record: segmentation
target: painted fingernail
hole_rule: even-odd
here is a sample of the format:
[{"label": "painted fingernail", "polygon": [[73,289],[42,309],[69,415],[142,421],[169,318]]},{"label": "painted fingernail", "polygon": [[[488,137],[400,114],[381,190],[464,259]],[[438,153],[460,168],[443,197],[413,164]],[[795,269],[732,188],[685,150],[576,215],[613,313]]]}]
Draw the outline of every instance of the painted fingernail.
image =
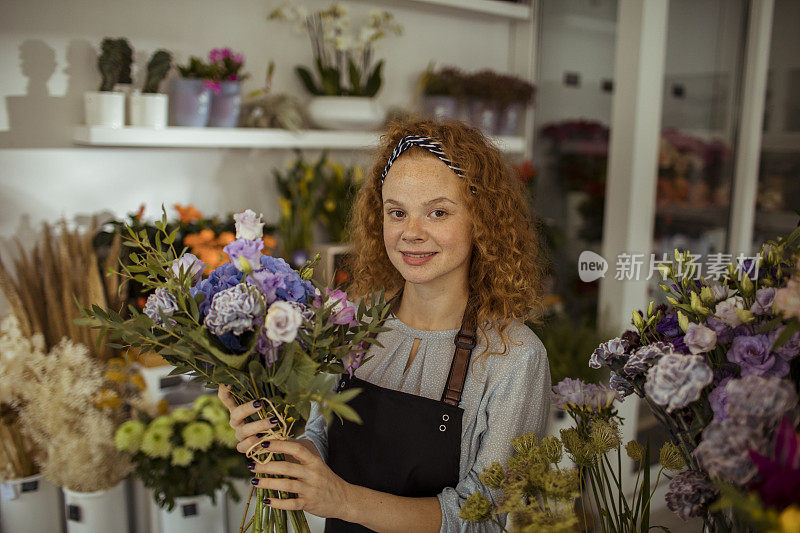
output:
[{"label": "painted fingernail", "polygon": [[270,505],[271,501],[270,502],[270,498],[264,498],[263,503],[269,505]]},{"label": "painted fingernail", "polygon": [[260,400],[255,400],[254,402],[253,400],[252,406],[255,408],[260,408],[262,405],[262,401]]},{"label": "painted fingernail", "polygon": [[252,471],[255,469],[255,463],[249,463],[248,465],[247,463],[247,468]]},{"label": "painted fingernail", "polygon": [[261,438],[265,436],[267,434],[264,432],[260,432],[262,433],[258,433],[257,432],[256,437]]},{"label": "painted fingernail", "polygon": [[264,448],[268,448],[270,445],[270,441],[265,441],[261,443],[261,446]]},{"label": "painted fingernail", "polygon": [[252,478],[251,480],[251,484],[256,485],[258,484],[259,480],[258,478]]},{"label": "painted fingernail", "polygon": [[277,417],[273,417],[268,420],[268,421],[273,424],[277,424],[278,423],[278,419]]}]

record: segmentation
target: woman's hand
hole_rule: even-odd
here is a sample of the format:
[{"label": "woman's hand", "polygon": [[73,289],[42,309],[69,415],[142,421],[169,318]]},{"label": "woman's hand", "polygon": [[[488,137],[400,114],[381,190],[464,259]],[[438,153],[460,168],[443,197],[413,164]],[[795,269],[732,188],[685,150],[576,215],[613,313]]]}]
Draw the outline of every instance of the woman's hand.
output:
[{"label": "woman's hand", "polygon": [[304,445],[302,439],[297,441],[289,440],[279,440],[265,441],[267,451],[284,454],[288,461],[271,461],[265,464],[254,463],[248,466],[253,472],[286,477],[278,478],[254,478],[257,482],[256,487],[294,493],[298,496],[290,499],[271,499],[266,503],[275,509],[294,510],[304,510],[314,515],[326,518],[345,518],[351,499],[349,495],[354,487],[333,472],[323,461],[317,452],[316,447],[311,443],[312,451]]}]

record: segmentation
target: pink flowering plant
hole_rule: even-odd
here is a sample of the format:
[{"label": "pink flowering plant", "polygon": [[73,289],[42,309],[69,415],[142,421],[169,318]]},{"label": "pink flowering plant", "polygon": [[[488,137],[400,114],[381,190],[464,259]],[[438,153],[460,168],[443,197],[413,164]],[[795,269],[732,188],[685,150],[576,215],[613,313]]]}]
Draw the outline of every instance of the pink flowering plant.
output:
[{"label": "pink flowering plant", "polygon": [[688,252],[675,252],[675,262],[662,268],[668,304],[656,306],[651,302],[647,312],[633,311],[633,329],[597,347],[588,364],[594,368],[608,367],[611,371],[610,384],[623,397],[634,393],[645,400],[680,452],[689,468],[672,477],[666,504],[682,518],[702,517],[710,531],[732,531],[747,526],[762,530],[777,530],[782,514],[800,512],[800,461],[798,429],[798,383],[800,376],[800,276],[795,266],[800,255],[800,227],[783,238],[766,243],[755,258],[731,263],[719,280],[697,277],[697,266]]},{"label": "pink flowering plant", "polygon": [[[152,291],[142,313],[131,306],[128,318],[123,318],[117,309],[85,308],[82,322],[101,329],[115,347],[156,352],[175,367],[171,374],[188,374],[212,388],[227,384],[240,404],[261,399],[263,407],[253,419],[278,418],[279,424],[247,452],[248,458],[261,463],[284,458],[261,448],[261,440],[286,439],[302,434],[313,402],[318,404],[321,414],[329,421],[334,417],[361,422],[356,412],[346,404],[358,391],[335,392],[336,376],[357,369],[378,332],[387,330],[383,325],[389,309],[381,294],[352,305],[344,292],[316,286],[311,280],[313,261],[296,272],[284,260],[263,254],[263,223],[260,216],[249,210],[235,215],[236,239],[223,249],[232,261],[218,267],[204,280],[205,263],[186,251],[177,252],[173,246],[177,233],[167,229],[166,212],[156,225],[159,231],[152,242],[146,232],[128,228],[127,246],[133,249],[129,264],[122,264],[120,276],[140,282]],[[285,530],[289,519],[297,532],[309,531],[303,513],[277,510],[263,504],[263,498],[289,498],[290,494],[256,488],[256,516],[241,531],[247,530],[252,523],[254,532]]]},{"label": "pink flowering plant", "polygon": [[206,61],[194,56],[190,57],[188,65],[178,67],[181,76],[187,78],[205,79],[205,85],[210,88],[217,94],[221,92],[222,82],[231,81],[244,81],[250,74],[240,72],[244,64],[244,56],[240,53],[235,53],[228,47],[220,49],[216,48],[211,50]]}]

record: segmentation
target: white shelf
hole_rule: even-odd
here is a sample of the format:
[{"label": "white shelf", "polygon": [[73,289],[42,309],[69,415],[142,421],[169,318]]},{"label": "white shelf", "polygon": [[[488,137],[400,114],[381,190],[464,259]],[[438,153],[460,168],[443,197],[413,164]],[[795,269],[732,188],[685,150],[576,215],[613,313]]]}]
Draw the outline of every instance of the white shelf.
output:
[{"label": "white shelf", "polygon": [[[114,128],[91,126],[75,126],[72,142],[79,145],[115,147],[214,148],[262,148],[283,149],[294,148],[317,149],[368,150],[376,147],[379,140],[379,132],[328,131],[324,130],[305,130],[295,133],[281,129],[237,128],[204,128],[170,127],[163,129],[139,128],[134,127]],[[493,138],[496,145],[506,153],[522,153],[525,149],[525,141],[523,137],[502,136]]]},{"label": "white shelf", "polygon": [[518,20],[530,20],[532,12],[531,6],[527,3],[517,3],[498,0],[384,0],[385,3],[390,3],[394,6],[409,4],[413,6],[425,5],[444,8],[448,10],[470,12],[494,17],[503,19]]}]

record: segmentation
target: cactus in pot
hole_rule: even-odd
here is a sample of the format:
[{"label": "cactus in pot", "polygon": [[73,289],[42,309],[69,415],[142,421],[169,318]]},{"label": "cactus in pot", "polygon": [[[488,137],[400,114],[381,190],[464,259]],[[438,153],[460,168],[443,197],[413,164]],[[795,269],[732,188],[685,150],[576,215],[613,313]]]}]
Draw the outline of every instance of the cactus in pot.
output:
[{"label": "cactus in pot", "polygon": [[105,37],[101,43],[101,54],[98,56],[97,63],[102,79],[99,91],[103,92],[112,91],[117,83],[131,83],[131,77],[130,73],[132,58],[132,49],[125,38],[114,39]]},{"label": "cactus in pot", "polygon": [[163,50],[157,50],[152,56],[147,65],[147,72],[146,77],[142,91],[144,93],[157,93],[160,85],[171,68],[172,55],[167,51]]}]

